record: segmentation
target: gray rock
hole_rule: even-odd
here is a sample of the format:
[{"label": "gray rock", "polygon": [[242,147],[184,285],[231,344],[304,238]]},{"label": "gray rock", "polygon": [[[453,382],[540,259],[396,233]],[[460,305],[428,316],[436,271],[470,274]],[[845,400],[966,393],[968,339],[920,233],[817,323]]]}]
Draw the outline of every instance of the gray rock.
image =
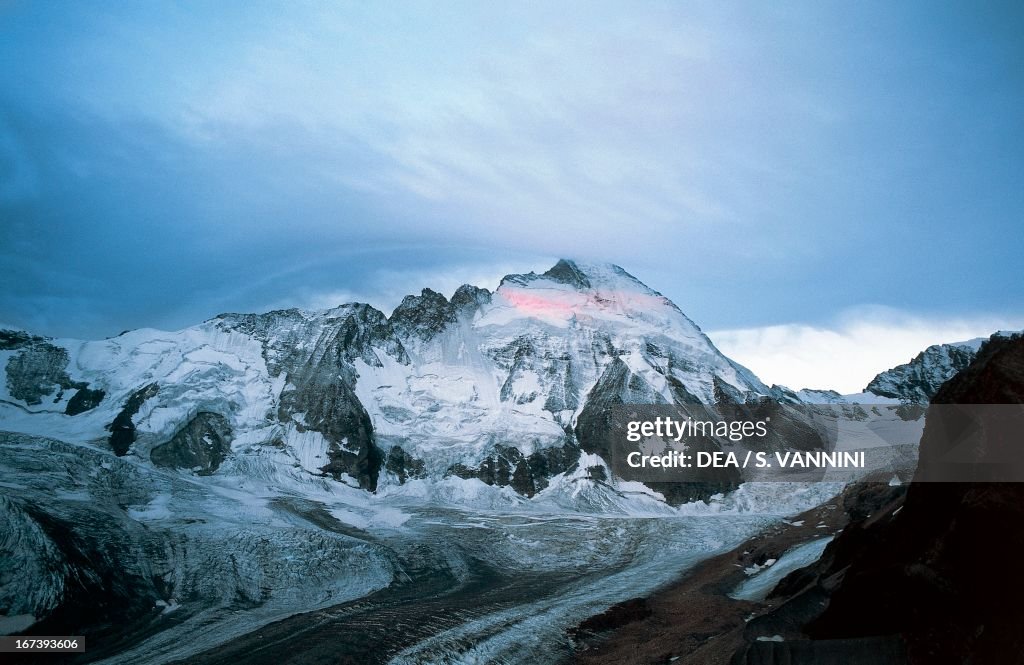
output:
[{"label": "gray rock", "polygon": [[0,329],[0,350],[13,350],[36,343],[46,341],[45,338],[37,336],[18,330]]},{"label": "gray rock", "polygon": [[100,404],[105,395],[105,391],[98,389],[91,389],[84,387],[78,390],[69,400],[65,409],[65,413],[72,416],[89,411]]},{"label": "gray rock", "polygon": [[876,375],[864,390],[878,395],[917,404],[927,404],[945,382],[970,364],[976,358],[978,345],[975,341],[962,343],[933,345],[924,350],[907,363],[898,366]]},{"label": "gray rock", "polygon": [[386,456],[384,462],[384,466],[385,470],[395,475],[401,484],[410,479],[421,478],[426,477],[425,465],[423,461],[410,455],[400,446],[397,445],[392,447]]},{"label": "gray rock", "polygon": [[458,288],[452,297],[451,303],[459,314],[466,315],[471,315],[482,306],[490,302],[492,298],[492,294],[487,289],[465,284]]},{"label": "gray rock", "polygon": [[447,474],[467,479],[478,479],[489,485],[504,487],[508,486],[520,494],[530,498],[547,487],[552,476],[571,470],[579,459],[580,449],[570,440],[565,446],[541,449],[526,457],[518,448],[512,446],[496,445],[492,454],[484,458],[478,467],[471,467],[458,463],[449,468]]},{"label": "gray rock", "polygon": [[136,391],[126,400],[125,405],[108,427],[110,431],[109,444],[117,456],[124,456],[128,452],[136,437],[136,430],[133,419],[145,401],[156,395],[159,391],[159,386],[155,383],[151,383]]},{"label": "gray rock", "polygon": [[6,367],[7,385],[12,397],[22,400],[29,405],[37,405],[42,402],[42,398],[55,392],[86,385],[73,382],[66,372],[69,361],[67,351],[46,341],[31,340],[19,345],[22,350],[9,361]]},{"label": "gray rock", "polygon": [[407,295],[391,315],[390,322],[400,337],[404,339],[417,338],[422,341],[427,341],[442,331],[447,326],[457,320],[457,309],[443,295],[425,287],[419,296]]},{"label": "gray rock", "polygon": [[230,452],[232,433],[229,421],[222,415],[210,412],[200,412],[187,422],[169,441],[154,448],[149,455],[155,466],[190,469],[200,475],[210,475],[214,473]]}]

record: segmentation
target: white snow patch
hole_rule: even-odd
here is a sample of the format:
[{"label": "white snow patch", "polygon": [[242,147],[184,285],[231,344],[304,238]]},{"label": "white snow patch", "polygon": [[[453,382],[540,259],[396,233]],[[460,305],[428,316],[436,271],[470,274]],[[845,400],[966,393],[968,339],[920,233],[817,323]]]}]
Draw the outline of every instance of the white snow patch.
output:
[{"label": "white snow patch", "polygon": [[172,499],[171,493],[160,493],[153,498],[150,502],[143,507],[139,508],[129,508],[127,512],[132,519],[139,521],[153,521],[169,519],[174,516],[169,505]]},{"label": "white snow patch", "polygon": [[807,542],[787,550],[777,561],[771,559],[772,565],[748,567],[745,572],[752,576],[738,585],[728,596],[739,600],[760,601],[767,597],[780,580],[791,572],[804,567],[818,560],[833,537],[829,536]]},{"label": "white snow patch", "polygon": [[773,558],[769,558],[762,564],[755,564],[744,569],[744,573],[748,576],[754,575],[761,571],[770,567],[776,563],[777,559]]}]

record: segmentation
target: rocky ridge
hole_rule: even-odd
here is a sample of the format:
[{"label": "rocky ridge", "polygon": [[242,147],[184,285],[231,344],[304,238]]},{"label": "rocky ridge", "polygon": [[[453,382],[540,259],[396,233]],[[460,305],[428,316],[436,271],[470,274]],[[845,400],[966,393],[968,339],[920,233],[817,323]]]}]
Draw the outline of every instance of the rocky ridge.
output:
[{"label": "rocky ridge", "polygon": [[[370,490],[418,478],[473,477],[490,485],[507,486],[528,498],[545,489],[554,476],[572,471],[581,454],[607,455],[599,438],[608,408],[618,404],[732,404],[771,398],[771,391],[749,371],[722,355],[676,305],[617,266],[561,260],[547,272],[506,276],[494,292],[464,284],[449,298],[430,289],[406,297],[389,316],[366,304],[348,304],[324,311],[279,310],[262,314],[224,314],[192,328],[171,333],[149,330],[130,331],[104,341],[48,340],[12,330],[4,333],[1,357],[7,377],[3,398],[4,429],[106,444],[117,453],[216,474],[224,461],[248,454],[275,455],[282,463]],[[734,473],[715,486],[660,489],[674,503],[728,489],[740,480]],[[211,445],[186,433],[217,418]],[[46,400],[55,405],[45,417],[29,418],[27,411]],[[75,420],[56,419],[57,411]],[[593,473],[609,478],[606,468]]]},{"label": "rocky ridge", "polygon": [[975,358],[983,339],[980,338],[963,342],[931,345],[907,363],[892,368],[876,375],[866,387],[864,391],[878,395],[916,404],[927,404],[944,383],[969,365]]}]

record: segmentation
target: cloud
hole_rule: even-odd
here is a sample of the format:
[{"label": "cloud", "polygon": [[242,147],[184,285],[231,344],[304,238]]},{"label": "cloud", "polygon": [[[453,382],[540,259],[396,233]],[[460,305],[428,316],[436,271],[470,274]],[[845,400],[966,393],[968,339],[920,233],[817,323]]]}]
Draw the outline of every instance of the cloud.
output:
[{"label": "cloud", "polygon": [[358,290],[342,289],[302,289],[270,303],[257,305],[256,309],[260,311],[293,307],[311,310],[332,308],[345,303],[361,302],[366,303],[389,315],[406,295],[419,295],[423,288],[429,288],[450,298],[458,287],[468,284],[493,291],[505,275],[526,273],[532,270],[545,270],[555,263],[556,258],[535,260],[501,261],[485,264],[470,261],[462,264],[442,267],[406,269],[396,268],[376,268],[368,270],[361,279]]},{"label": "cloud", "polygon": [[749,368],[768,384],[776,383],[793,388],[833,389],[844,394],[861,392],[877,373],[908,361],[932,344],[956,342],[990,335],[999,330],[1015,330],[1024,328],[1024,317],[935,318],[917,316],[889,308],[866,307],[847,310],[831,326],[813,326],[800,323],[710,332],[709,336],[722,352]]},{"label": "cloud", "polygon": [[24,147],[19,144],[14,133],[6,125],[5,120],[0,114],[0,203],[20,200],[29,198],[35,194],[38,186],[37,175],[32,168],[31,162],[25,152]]},{"label": "cloud", "polygon": [[892,12],[851,5],[733,7],[723,4],[480,4],[326,4],[302,1],[289,4],[123,4],[102,13],[86,5],[57,13],[42,3],[14,3],[0,29],[0,117],[0,270],[7,279],[0,301],[3,318],[53,334],[102,335],[141,325],[181,327],[220,311],[246,311],[277,304],[321,304],[349,295],[387,307],[437,276],[503,262],[545,268],[546,257],[564,255],[616,262],[648,281],[708,328],[733,329],[769,321],[816,321],[858,301],[887,302],[931,312],[1024,311],[1024,294],[1017,273],[1024,237],[1019,231],[1022,100],[1015,31],[989,35],[955,9],[947,31],[924,6]]},{"label": "cloud", "polygon": [[[452,12],[413,5],[400,11],[330,11],[303,6],[291,16],[245,22],[248,33],[223,59],[203,68],[164,117],[187,137],[212,146],[251,139],[285,153],[307,153],[310,145],[331,144],[339,157],[309,160],[304,175],[330,174],[339,185],[398,200],[400,210],[386,226],[454,243],[488,244],[543,254],[583,254],[633,264],[659,252],[669,234],[685,234],[690,242],[707,242],[707,228],[739,227],[765,245],[774,241],[764,218],[755,219],[746,203],[754,190],[792,182],[811,170],[794,164],[787,150],[755,148],[764,126],[798,131],[805,143],[837,117],[821,111],[832,103],[812,87],[790,80],[782,83],[754,67],[757,38],[744,23],[721,24],[728,13],[652,7],[624,15],[615,7],[595,4],[580,8],[481,11],[468,4]],[[424,208],[438,210],[442,225],[412,221]],[[373,157],[353,165],[351,144]],[[416,30],[419,21],[428,21],[432,30]]]}]

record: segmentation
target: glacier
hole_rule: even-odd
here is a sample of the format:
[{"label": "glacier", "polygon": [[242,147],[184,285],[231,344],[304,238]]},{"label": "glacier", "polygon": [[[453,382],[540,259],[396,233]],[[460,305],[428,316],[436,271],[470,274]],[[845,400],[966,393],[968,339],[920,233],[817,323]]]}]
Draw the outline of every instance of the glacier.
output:
[{"label": "glacier", "polygon": [[0,628],[84,632],[89,636],[88,662],[122,663],[213,662],[267,662],[308,662],[333,649],[374,662],[529,662],[540,653],[570,653],[565,629],[604,608],[667,583],[698,561],[728,549],[785,517],[822,503],[842,490],[842,483],[745,483],[737,476],[723,488],[641,483],[615,477],[597,440],[607,408],[620,404],[742,404],[758,400],[843,402],[842,396],[800,393],[766,384],[724,355],[674,303],[616,266],[562,260],[544,274],[507,275],[494,293],[465,284],[449,298],[428,289],[406,298],[390,316],[358,302],[320,311],[283,310],[261,314],[223,314],[181,331],[135,330],[104,340],[48,339],[17,330],[0,332],[0,522]]}]

